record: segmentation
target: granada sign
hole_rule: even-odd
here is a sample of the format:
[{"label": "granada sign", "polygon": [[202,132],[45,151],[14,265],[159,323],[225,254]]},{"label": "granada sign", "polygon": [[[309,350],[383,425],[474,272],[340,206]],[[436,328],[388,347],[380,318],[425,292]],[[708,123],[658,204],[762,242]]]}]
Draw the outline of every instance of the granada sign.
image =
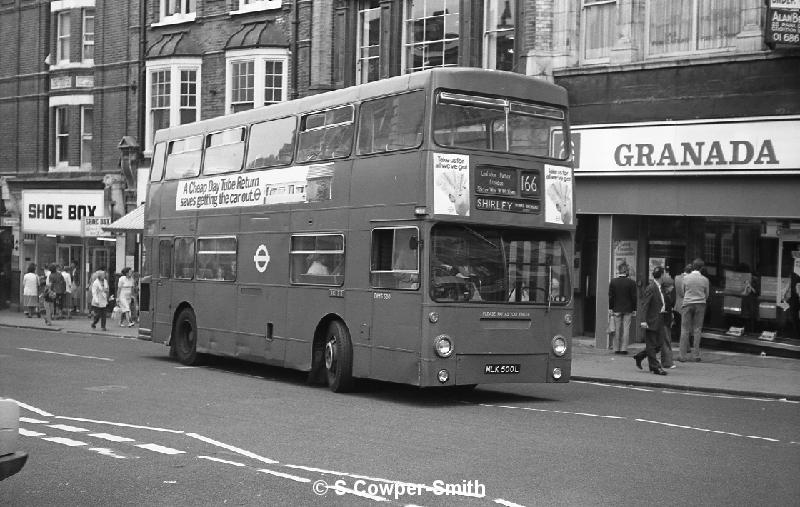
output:
[{"label": "granada sign", "polygon": [[592,173],[596,175],[693,173],[698,174],[757,174],[800,173],[800,151],[797,147],[797,133],[800,129],[800,116],[760,119],[746,119],[614,125],[580,126],[573,127],[573,135],[581,141],[575,145],[581,152],[574,157],[576,175]]}]

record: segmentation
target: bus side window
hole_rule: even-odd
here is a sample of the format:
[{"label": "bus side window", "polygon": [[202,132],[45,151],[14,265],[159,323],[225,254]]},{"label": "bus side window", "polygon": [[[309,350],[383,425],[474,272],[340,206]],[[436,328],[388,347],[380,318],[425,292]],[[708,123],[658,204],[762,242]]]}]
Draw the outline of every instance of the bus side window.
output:
[{"label": "bus side window", "polygon": [[422,140],[422,132],[425,102],[424,92],[419,91],[383,98],[363,103],[359,110],[360,122],[358,140],[358,154],[370,154],[418,147]]},{"label": "bus side window", "polygon": [[344,236],[340,234],[304,234],[292,236],[291,241],[291,282],[297,284],[329,285],[340,286],[344,281]]},{"label": "bus side window", "polygon": [[419,256],[418,241],[419,233],[417,227],[403,227],[399,228],[381,228],[373,230],[370,276],[370,285],[375,288],[406,289],[415,290],[419,288]]},{"label": "bus side window", "polygon": [[335,159],[349,156],[352,148],[354,130],[353,126],[354,114],[354,106],[349,105],[306,115],[301,118],[301,127],[298,142],[298,151],[297,158],[298,162],[303,162]]},{"label": "bus side window", "polygon": [[188,138],[177,140],[170,142],[166,163],[165,179],[169,180],[185,178],[199,175],[202,154],[203,142],[203,136],[193,136]]},{"label": "bus side window", "polygon": [[164,161],[166,149],[166,143],[161,142],[155,145],[152,158],[152,163],[150,177],[150,182],[157,182],[162,179],[164,171]]},{"label": "bus side window", "polygon": [[251,126],[247,153],[246,170],[286,165],[291,164],[294,147],[296,128],[296,117],[288,117],[254,124]]},{"label": "bus side window", "polygon": [[244,155],[245,141],[245,127],[230,129],[215,133],[209,134],[206,138],[205,156],[203,160],[203,174],[207,175],[234,172],[241,170]]},{"label": "bus side window", "polygon": [[159,261],[159,276],[162,278],[167,278],[171,277],[172,255],[172,241],[169,239],[163,239],[159,241],[158,259]]},{"label": "bus side window", "polygon": [[187,237],[175,238],[175,262],[174,277],[180,279],[191,279],[194,275],[194,238]]},{"label": "bus side window", "polygon": [[237,237],[206,237],[197,239],[197,262],[198,266],[197,275],[197,279],[204,280],[231,281],[236,280],[237,270],[236,256],[237,254]]}]

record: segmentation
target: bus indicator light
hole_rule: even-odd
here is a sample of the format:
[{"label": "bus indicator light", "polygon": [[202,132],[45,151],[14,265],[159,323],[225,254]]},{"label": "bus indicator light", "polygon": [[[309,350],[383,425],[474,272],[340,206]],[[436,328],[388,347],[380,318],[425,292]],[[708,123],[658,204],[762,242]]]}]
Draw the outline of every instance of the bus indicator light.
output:
[{"label": "bus indicator light", "polygon": [[429,315],[429,320],[430,322],[435,324],[436,323],[439,321],[439,313],[437,312],[430,312]]},{"label": "bus indicator light", "polygon": [[560,335],[556,335],[552,340],[552,350],[556,356],[561,357],[565,354],[567,349],[567,345],[566,341],[564,337]]},{"label": "bus indicator light", "polygon": [[443,358],[446,358],[451,356],[453,352],[453,345],[451,340],[449,336],[445,335],[438,335],[434,341],[434,347],[436,354]]},{"label": "bus indicator light", "polygon": [[554,368],[552,374],[553,378],[557,380],[561,378],[562,374],[562,372],[561,368]]},{"label": "bus indicator light", "polygon": [[438,379],[440,383],[446,383],[449,379],[449,374],[448,370],[444,369],[443,369],[438,372]]}]

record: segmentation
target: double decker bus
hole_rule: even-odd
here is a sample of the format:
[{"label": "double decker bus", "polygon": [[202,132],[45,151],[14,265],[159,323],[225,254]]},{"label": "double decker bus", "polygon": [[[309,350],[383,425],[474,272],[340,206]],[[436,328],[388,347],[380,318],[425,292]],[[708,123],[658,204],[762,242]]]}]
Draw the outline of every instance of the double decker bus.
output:
[{"label": "double decker bus", "polygon": [[573,177],[569,160],[569,136],[566,90],[546,82],[517,74],[471,68],[437,68],[157,131],[145,212],[143,277],[139,337],[168,345],[172,357],[189,366],[207,353],[308,371],[310,381],[328,384],[333,391],[347,391],[358,377],[424,386],[473,386],[477,384],[517,382],[568,382],[571,368],[572,266],[574,236]]}]

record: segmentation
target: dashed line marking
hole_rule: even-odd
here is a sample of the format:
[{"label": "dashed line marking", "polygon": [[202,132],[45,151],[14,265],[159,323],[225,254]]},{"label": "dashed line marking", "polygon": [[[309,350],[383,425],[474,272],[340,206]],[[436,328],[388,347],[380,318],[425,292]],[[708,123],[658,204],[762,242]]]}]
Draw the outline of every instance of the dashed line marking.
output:
[{"label": "dashed line marking", "polygon": [[687,429],[705,432],[709,432],[722,435],[737,437],[741,437],[760,440],[763,440],[771,442],[780,442],[780,440],[768,437],[752,435],[743,435],[738,433],[721,431],[719,430],[711,430],[704,428],[699,428],[686,425],[681,425],[670,423],[641,419],[635,419],[636,422],[641,422],[683,429]]},{"label": "dashed line marking", "polygon": [[136,447],[137,447],[156,452],[169,455],[184,454],[185,451],[175,449],[167,447],[152,443],[146,444],[137,444]]},{"label": "dashed line marking", "polygon": [[23,422],[35,424],[48,424],[50,421],[41,420],[32,418],[24,417],[20,417],[18,421]]},{"label": "dashed line marking", "polygon": [[46,433],[37,432],[37,431],[28,430],[24,428],[18,428],[18,432],[20,435],[34,437],[46,436]]},{"label": "dashed line marking", "polygon": [[268,464],[278,464],[278,461],[258,455],[249,451],[217,441],[207,437],[194,433],[186,433],[186,436],[197,439],[204,442],[236,453]]},{"label": "dashed line marking", "polygon": [[494,500],[494,504],[495,503],[508,507],[523,507],[525,506],[516,503],[499,498]]},{"label": "dashed line marking", "polygon": [[52,417],[59,419],[99,424],[109,425],[119,427],[138,429],[151,430],[149,431],[163,432],[175,434],[184,434],[184,431],[142,425],[138,425],[123,423],[83,418],[76,417],[58,416],[49,415]]},{"label": "dashed line marking", "polygon": [[304,483],[308,483],[312,481],[307,478],[275,471],[266,469],[258,469],[259,472],[279,477],[289,479],[294,481]]},{"label": "dashed line marking", "polygon": [[111,457],[117,459],[126,459],[126,457],[121,455],[116,454],[113,450],[106,448],[91,448],[88,450],[93,451],[105,456]]},{"label": "dashed line marking", "polygon": [[90,436],[114,442],[132,442],[136,440],[134,439],[110,434],[106,433],[92,433],[88,435]]},{"label": "dashed line marking", "polygon": [[207,460],[221,463],[228,464],[239,467],[247,467],[247,465],[242,463],[237,462],[209,456],[198,456],[198,459],[203,459]]},{"label": "dashed line marking", "polygon": [[38,352],[40,353],[57,355],[69,357],[74,357],[78,358],[99,360],[112,362],[115,360],[111,358],[92,356],[87,356],[70,353],[53,351],[36,349],[23,347],[18,348],[18,350],[33,352]]},{"label": "dashed line marking", "polygon": [[60,424],[51,424],[53,425],[48,425],[48,427],[65,431],[70,432],[80,433],[85,432],[89,432],[90,430],[83,428],[68,425]]},{"label": "dashed line marking", "polygon": [[43,440],[61,444],[66,445],[71,447],[84,446],[89,445],[85,442],[79,441],[63,437],[46,437],[41,439]]}]

